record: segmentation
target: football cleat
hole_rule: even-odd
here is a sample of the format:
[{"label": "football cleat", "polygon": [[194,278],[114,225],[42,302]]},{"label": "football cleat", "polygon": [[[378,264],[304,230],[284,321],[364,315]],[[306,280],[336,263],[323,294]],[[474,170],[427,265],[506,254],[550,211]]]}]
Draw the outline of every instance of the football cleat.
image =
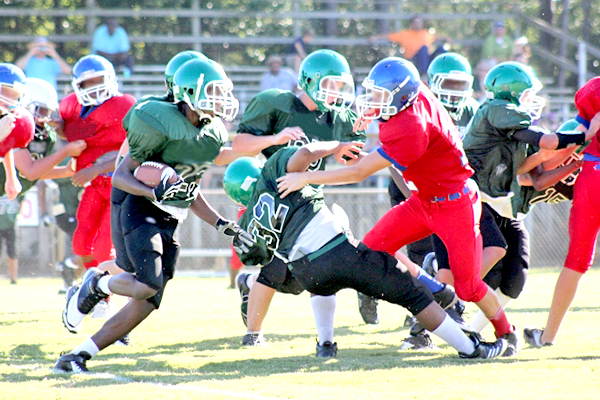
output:
[{"label": "football cleat", "polygon": [[363,320],[367,324],[378,324],[378,313],[377,308],[379,300],[361,293],[357,292],[358,297],[359,311]]},{"label": "football cleat", "polygon": [[76,327],[81,324],[84,317],[89,314],[96,305],[102,300],[106,299],[108,295],[99,290],[97,286],[98,280],[109,273],[104,272],[95,267],[87,270],[83,277],[82,283],[79,289],[75,294],[68,298],[66,307],[63,313],[63,321],[69,330],[69,326]]},{"label": "football cleat", "polygon": [[[62,317],[63,324],[68,331],[74,334],[78,333],[81,327],[81,320],[79,323],[75,324],[70,323],[67,317],[68,308],[71,300],[78,291],[79,289],[79,285],[74,285],[67,289],[66,294],[66,301],[67,307],[63,310]],[[71,303],[76,304],[75,300]],[[73,312],[77,312],[75,309]]]},{"label": "football cleat", "polygon": [[501,338],[492,343],[480,341],[476,335],[468,335],[475,347],[474,353],[469,354],[459,353],[460,358],[471,359],[489,359],[496,358],[502,355],[507,351],[508,343],[505,339]]},{"label": "football cleat", "polygon": [[448,315],[459,325],[460,329],[467,334],[475,333],[475,330],[467,323],[463,317],[465,308],[464,303],[457,301],[455,305],[445,310]]},{"label": "football cleat", "polygon": [[513,325],[513,332],[502,335],[501,339],[502,338],[508,342],[508,346],[506,350],[502,355],[504,357],[509,357],[516,356],[520,350],[522,346],[522,339],[518,335]]},{"label": "football cleat", "polygon": [[422,265],[422,269],[428,274],[432,277],[435,277],[438,271],[438,266],[434,251],[427,254],[426,254],[423,260]]},{"label": "football cleat", "polygon": [[410,328],[410,334],[411,336],[415,336],[423,332],[426,329],[415,319]]},{"label": "football cleat", "polygon": [[243,337],[242,341],[242,345],[247,346],[266,346],[265,340],[263,337],[262,333],[250,333],[252,334],[247,334]]},{"label": "football cleat", "polygon": [[408,314],[408,316],[407,314],[403,323],[404,328],[405,327],[409,327],[413,325],[412,324],[416,322],[416,317],[415,319],[412,315]]},{"label": "football cleat", "polygon": [[128,346],[132,343],[131,342],[129,334],[126,334],[115,342],[116,345],[124,346]]},{"label": "football cleat", "polygon": [[445,284],[442,290],[438,292],[433,294],[435,301],[445,310],[446,310],[453,306],[457,303],[459,299],[455,292],[454,288],[449,285]]},{"label": "football cleat", "polygon": [[534,347],[553,346],[552,342],[544,343],[542,341],[542,336],[545,330],[534,328],[524,328],[524,339],[529,345]]},{"label": "football cleat", "polygon": [[247,326],[247,314],[250,288],[247,286],[246,281],[247,277],[251,274],[245,273],[240,273],[236,279],[238,288],[240,295],[241,299],[241,303],[240,307],[241,311],[241,315],[244,325]]},{"label": "football cleat", "polygon": [[401,346],[401,350],[411,349],[415,350],[424,349],[435,349],[437,348],[433,343],[431,338],[429,334],[423,331],[415,335],[411,335],[403,341]]},{"label": "football cleat", "polygon": [[68,373],[85,373],[89,372],[86,366],[86,362],[92,358],[87,352],[81,352],[77,354],[68,353],[70,354],[61,353],[61,354],[55,366],[55,372]]},{"label": "football cleat", "polygon": [[337,356],[337,343],[332,343],[329,341],[324,342],[322,346],[319,343],[317,339],[316,352],[316,357],[321,358],[333,358]]},{"label": "football cleat", "polygon": [[110,303],[106,300],[102,300],[94,307],[92,315],[93,320],[94,319],[107,319],[111,317],[112,315],[112,308]]}]

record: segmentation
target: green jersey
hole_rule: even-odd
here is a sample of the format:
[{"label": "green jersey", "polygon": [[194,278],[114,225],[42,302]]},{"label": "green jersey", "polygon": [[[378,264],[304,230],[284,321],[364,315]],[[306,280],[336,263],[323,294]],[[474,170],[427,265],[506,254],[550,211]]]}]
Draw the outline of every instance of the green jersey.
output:
[{"label": "green jersey", "polygon": [[[286,146],[302,146],[308,142],[337,140],[342,141],[366,141],[366,135],[365,131],[353,132],[353,127],[358,115],[349,109],[343,112],[332,111],[326,112],[308,110],[304,105],[292,92],[275,89],[270,89],[260,93],[251,100],[244,112],[237,133],[247,133],[258,136],[276,135],[286,127],[301,127],[308,139],[291,141],[284,145],[272,146],[261,151],[268,159],[279,149]],[[324,164],[321,159],[311,165],[310,170],[324,169]]]},{"label": "green jersey", "polygon": [[452,110],[448,110],[451,117],[453,121],[459,130],[461,139],[463,139],[466,133],[466,129],[473,116],[474,116],[480,105],[478,101],[471,97],[468,97],[466,101],[464,106],[458,111]]},{"label": "green jersey", "polygon": [[[55,216],[63,214],[71,215],[75,215],[80,201],[80,197],[84,189],[73,185],[70,176],[65,178],[52,179],[58,185],[59,191],[59,203],[53,206],[53,213]],[[59,163],[59,166],[68,166],[72,159],[68,158]]]},{"label": "green jersey", "polygon": [[[35,134],[33,140],[28,144],[27,148],[34,160],[40,159],[49,155],[52,151],[56,142],[56,131],[49,125],[45,123],[43,127],[37,126],[35,128]],[[35,185],[37,179],[32,181],[27,179],[17,170],[18,179],[22,187],[22,189],[19,195],[22,196]],[[4,168],[0,168],[0,196],[5,195],[4,185],[6,181],[6,176]]]},{"label": "green jersey", "polygon": [[246,211],[239,220],[239,225],[257,239],[257,244],[250,253],[240,255],[241,261],[248,265],[260,264],[265,265],[271,261],[275,251],[287,258],[299,235],[306,226],[325,205],[323,198],[323,191],[319,188],[309,185],[298,191],[294,192],[283,199],[279,197],[276,179],[286,174],[287,163],[297,150],[298,146],[292,146],[278,151],[267,161],[263,168],[247,207]]},{"label": "green jersey", "polygon": [[507,101],[506,100],[487,100],[481,105],[468,126],[463,145],[470,164],[475,172],[474,178],[483,192],[492,197],[507,196],[516,177],[516,172],[525,159],[528,145],[513,138],[514,132],[530,127],[532,120],[528,114]]},{"label": "green jersey", "polygon": [[[572,200],[574,185],[578,175],[582,169],[577,169],[567,176],[553,185],[538,192],[533,186],[519,186],[517,182],[513,182],[513,191],[515,194],[511,199],[513,212],[515,217],[519,214],[527,214],[535,204],[542,203],[556,204],[565,201]],[[565,166],[579,160],[583,159],[583,152],[588,144],[586,143],[578,148],[561,166]],[[539,149],[530,146],[528,150],[528,156],[533,154]]]},{"label": "green jersey", "polygon": [[16,222],[17,215],[19,214],[22,197],[17,197],[19,198],[13,200],[9,200],[7,196],[3,195],[0,199],[0,230],[5,230],[13,228]]},{"label": "green jersey", "polygon": [[212,165],[214,160],[219,154],[221,148],[228,139],[228,133],[221,119],[217,118],[202,120],[200,127],[194,126],[183,113],[176,104],[152,100],[141,103],[134,107],[127,121],[123,122],[130,148],[129,153],[132,159],[141,163],[148,161],[154,161],[173,167],[185,182],[178,193],[174,193],[172,197],[163,200],[160,204],[182,208],[188,208],[196,198],[198,191],[198,182],[204,172]]}]

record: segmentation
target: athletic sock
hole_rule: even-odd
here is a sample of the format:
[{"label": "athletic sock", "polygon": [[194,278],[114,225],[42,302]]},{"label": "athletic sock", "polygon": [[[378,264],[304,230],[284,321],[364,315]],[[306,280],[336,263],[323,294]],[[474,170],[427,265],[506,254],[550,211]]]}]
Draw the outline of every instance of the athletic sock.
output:
[{"label": "athletic sock", "polygon": [[514,330],[513,326],[509,323],[506,316],[503,308],[501,307],[495,316],[489,319],[495,329],[495,334],[497,338],[499,338],[504,335],[508,333],[512,333]]},{"label": "athletic sock", "polygon": [[[476,332],[480,333],[489,325],[490,321],[480,309],[477,314],[469,324]],[[500,303],[504,310],[507,306],[513,299],[509,297],[502,293],[498,287],[495,292],[497,293]]]},{"label": "athletic sock", "polygon": [[459,327],[450,316],[447,315],[442,322],[432,333],[439,337],[449,344],[459,352],[466,354],[472,354],[475,350],[474,344]]},{"label": "athletic sock", "polygon": [[87,352],[90,356],[94,356],[100,351],[96,344],[94,342],[91,337],[89,338],[88,338],[79,346],[72,351],[71,354],[78,354],[83,351]]},{"label": "athletic sock", "polygon": [[425,272],[423,269],[419,268],[418,272],[417,279],[418,280],[430,289],[432,293],[437,293],[444,289],[444,284],[443,284]]},{"label": "athletic sock", "polygon": [[317,331],[319,343],[321,345],[328,341],[333,343],[334,330],[333,326],[336,306],[336,295],[326,296],[315,296],[317,295],[311,297],[311,305]]},{"label": "athletic sock", "polygon": [[101,292],[102,291],[104,294],[108,295],[112,294],[112,292],[109,287],[109,282],[112,277],[111,275],[107,275],[102,277],[98,280],[97,286]]}]

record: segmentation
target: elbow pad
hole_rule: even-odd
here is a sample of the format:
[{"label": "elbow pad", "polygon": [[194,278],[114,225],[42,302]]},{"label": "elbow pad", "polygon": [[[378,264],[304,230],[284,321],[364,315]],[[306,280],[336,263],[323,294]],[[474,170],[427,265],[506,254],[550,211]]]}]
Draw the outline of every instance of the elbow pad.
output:
[{"label": "elbow pad", "polygon": [[559,140],[559,145],[558,143],[557,149],[561,149],[575,145],[583,145],[585,142],[585,132],[561,133],[556,133]]}]

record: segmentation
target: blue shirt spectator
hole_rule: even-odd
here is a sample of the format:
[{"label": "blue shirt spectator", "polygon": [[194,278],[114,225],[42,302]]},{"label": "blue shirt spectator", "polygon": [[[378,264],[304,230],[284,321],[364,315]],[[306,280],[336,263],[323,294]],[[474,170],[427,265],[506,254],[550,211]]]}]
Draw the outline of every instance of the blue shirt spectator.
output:
[{"label": "blue shirt spectator", "polygon": [[128,76],[132,73],[134,66],[134,57],[129,53],[130,47],[129,38],[124,28],[120,27],[116,18],[108,18],[105,24],[98,27],[94,34],[92,44],[92,53],[105,57],[113,64],[116,69],[122,66],[123,75]]},{"label": "blue shirt spectator", "polygon": [[290,70],[282,67],[283,62],[282,58],[276,55],[272,55],[266,60],[270,70],[262,75],[260,83],[260,92],[270,89],[280,89],[295,92],[298,85],[297,79]]},{"label": "blue shirt spectator", "polygon": [[42,79],[53,85],[55,89],[58,89],[57,84],[57,76],[62,73],[67,75],[71,75],[71,67],[66,61],[59,56],[55,49],[55,45],[47,40],[45,37],[40,37],[28,45],[29,49],[28,53],[17,60],[15,64],[24,71],[27,78],[37,78]]}]

